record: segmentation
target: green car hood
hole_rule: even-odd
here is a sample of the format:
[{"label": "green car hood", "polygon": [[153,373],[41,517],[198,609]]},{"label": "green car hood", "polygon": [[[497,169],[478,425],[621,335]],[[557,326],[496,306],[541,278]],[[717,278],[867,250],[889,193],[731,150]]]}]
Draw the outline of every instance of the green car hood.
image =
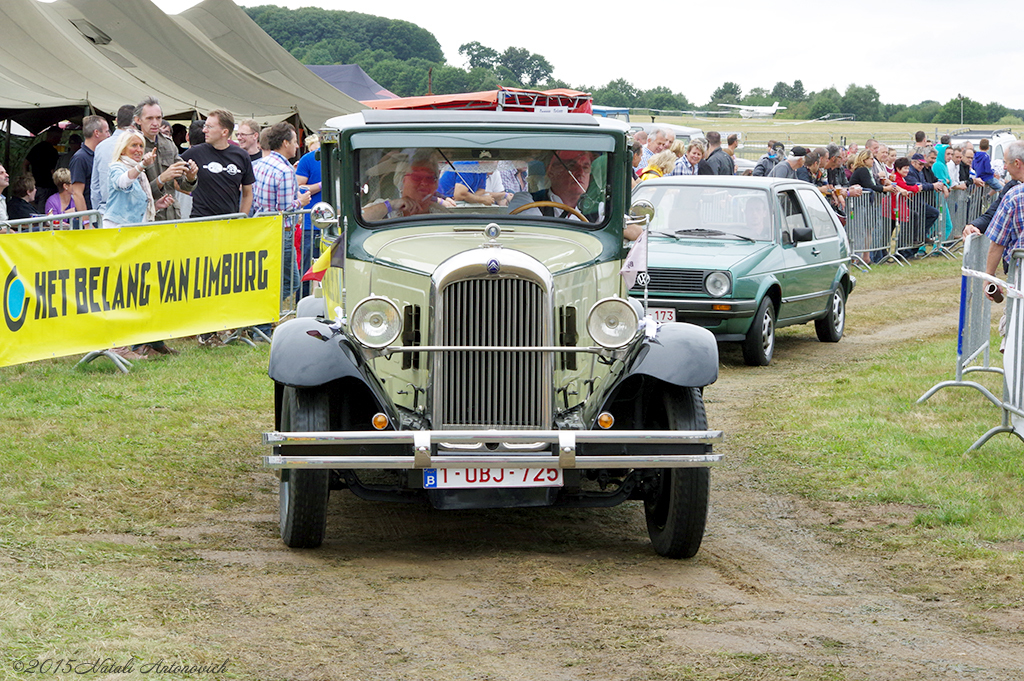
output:
[{"label": "green car hood", "polygon": [[652,235],[649,242],[648,266],[654,268],[710,270],[748,270],[763,259],[777,246],[770,242],[757,242],[753,243],[741,240],[708,238],[690,239],[675,239]]}]

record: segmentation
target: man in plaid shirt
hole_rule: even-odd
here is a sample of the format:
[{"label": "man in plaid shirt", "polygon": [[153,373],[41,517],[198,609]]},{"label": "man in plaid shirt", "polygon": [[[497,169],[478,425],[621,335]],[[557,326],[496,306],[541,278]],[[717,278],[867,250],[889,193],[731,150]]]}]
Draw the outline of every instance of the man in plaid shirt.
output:
[{"label": "man in plaid shirt", "polygon": [[[295,129],[290,123],[280,122],[272,126],[267,134],[267,143],[270,153],[252,165],[255,178],[253,208],[253,213],[282,212],[301,208],[309,203],[310,193],[298,191],[295,171],[288,159],[296,156],[299,146]],[[293,240],[294,229],[300,222],[300,215],[291,215],[284,218],[282,261],[283,269],[282,300],[290,300],[298,288],[299,280]]]},{"label": "man in plaid shirt", "polygon": [[[991,241],[987,257],[986,270],[988,274],[994,275],[1001,261],[1009,262],[1009,254],[1012,250],[1024,248],[1024,186],[1018,185],[1009,191],[1002,199],[985,233],[987,238]],[[1004,152],[1004,166],[1014,180],[1024,181],[1024,141],[1018,141],[1009,145]]]}]

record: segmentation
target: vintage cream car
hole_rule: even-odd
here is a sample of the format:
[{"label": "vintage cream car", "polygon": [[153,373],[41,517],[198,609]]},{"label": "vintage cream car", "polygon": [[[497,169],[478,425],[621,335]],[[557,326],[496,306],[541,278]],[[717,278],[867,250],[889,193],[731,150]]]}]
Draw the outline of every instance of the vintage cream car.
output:
[{"label": "vintage cream car", "polygon": [[482,112],[368,111],[332,119],[321,134],[324,202],[313,211],[328,238],[332,264],[314,294],[300,302],[298,317],[279,326],[273,336],[269,372],[275,386],[275,430],[263,436],[272,449],[264,464],[280,471],[280,531],[289,547],[317,547],[325,538],[329,492],[344,489],[370,501],[422,501],[440,509],[546,506],[611,506],[630,500],[643,501],[654,550],[669,557],[692,557],[700,547],[707,513],[710,466],[721,458],[711,448],[723,435],[707,428],[702,392],[717,376],[717,347],[712,333],[694,325],[646,320],[641,303],[630,301],[621,275],[631,178],[626,125],[583,114]]}]

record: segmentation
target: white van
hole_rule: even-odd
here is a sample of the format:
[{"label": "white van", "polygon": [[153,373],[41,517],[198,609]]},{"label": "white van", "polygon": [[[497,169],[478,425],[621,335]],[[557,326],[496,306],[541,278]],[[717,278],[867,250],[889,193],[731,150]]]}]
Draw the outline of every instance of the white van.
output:
[{"label": "white van", "polygon": [[990,156],[992,166],[995,176],[1005,179],[1003,157],[1004,149],[1011,143],[1017,141],[1017,136],[1013,134],[1009,128],[991,130],[970,130],[951,136],[951,145],[957,145],[969,141],[973,144],[975,151],[979,151],[979,144],[982,139],[988,139],[990,148],[988,152]]}]

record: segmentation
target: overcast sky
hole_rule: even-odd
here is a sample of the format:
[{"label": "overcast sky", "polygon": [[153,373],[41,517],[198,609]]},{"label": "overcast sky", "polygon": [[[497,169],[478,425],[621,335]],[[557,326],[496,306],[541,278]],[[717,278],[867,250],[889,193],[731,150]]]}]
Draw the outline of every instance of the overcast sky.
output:
[{"label": "overcast sky", "polygon": [[[1014,109],[1024,109],[1024,87],[1018,74],[1024,64],[1024,42],[1010,39],[1009,25],[1021,17],[1019,6],[1006,0],[992,0],[972,7],[962,1],[813,3],[795,0],[732,0],[642,4],[553,1],[521,4],[522,11],[509,11],[511,5],[499,3],[445,3],[399,0],[376,4],[341,0],[234,0],[243,7],[269,3],[293,8],[308,6],[363,12],[412,22],[434,34],[451,65],[465,67],[458,46],[474,40],[500,51],[510,46],[522,47],[547,58],[554,68],[554,76],[575,86],[597,87],[622,77],[641,90],[663,85],[684,95],[696,105],[706,103],[715,89],[727,80],[738,83],[745,93],[756,86],[771,90],[777,81],[802,80],[806,92],[835,86],[842,94],[850,83],[875,86],[883,103],[915,104],[929,98],[944,103],[960,94],[985,104],[995,101]],[[174,14],[197,4],[200,0],[154,0],[163,10]],[[709,19],[715,28],[702,29]]]}]

